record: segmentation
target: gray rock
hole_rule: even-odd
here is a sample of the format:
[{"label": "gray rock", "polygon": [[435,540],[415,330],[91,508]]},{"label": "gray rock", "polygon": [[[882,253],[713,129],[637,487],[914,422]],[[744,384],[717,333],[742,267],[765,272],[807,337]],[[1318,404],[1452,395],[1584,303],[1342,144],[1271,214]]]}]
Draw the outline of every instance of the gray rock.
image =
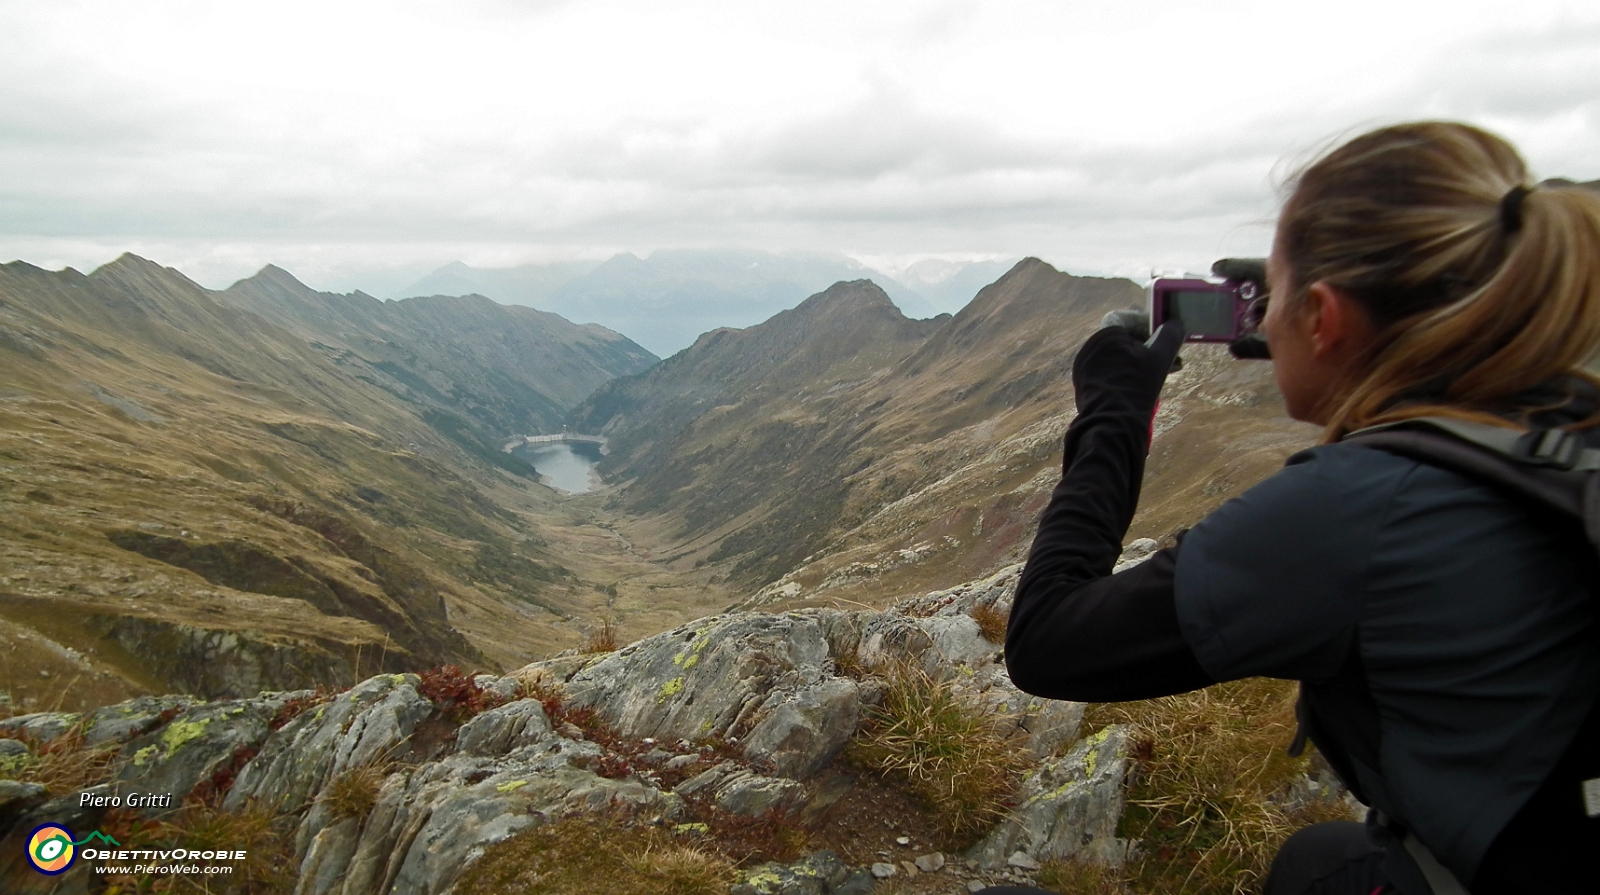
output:
[{"label": "gray rock", "polygon": [[0,719],[0,733],[15,735],[23,735],[41,741],[47,741],[55,739],[68,731],[84,718],[80,713],[40,712]]},{"label": "gray rock", "polygon": [[1159,545],[1157,541],[1147,538],[1140,538],[1130,542],[1124,546],[1123,551],[1114,567],[1114,573],[1119,572],[1137,565],[1145,561],[1159,549]]},{"label": "gray rock", "polygon": [[731,762],[725,762],[679,784],[673,791],[679,795],[708,799],[724,811],[745,816],[760,816],[771,810],[788,813],[799,810],[803,805],[805,790],[803,785],[791,779],[769,777],[756,774]]},{"label": "gray rock", "polygon": [[84,716],[83,725],[86,745],[94,746],[106,743],[122,742],[145,733],[158,724],[162,715],[169,710],[186,710],[199,701],[188,696],[143,696],[119,704],[98,709]]},{"label": "gray rock", "polygon": [[1035,871],[1039,870],[1041,866],[1039,862],[1025,852],[1018,851],[1011,854],[1006,861],[1007,865],[1029,871]]},{"label": "gray rock", "polygon": [[859,724],[859,688],[855,681],[844,678],[829,678],[794,692],[774,691],[755,714],[760,719],[744,741],[744,751],[751,759],[768,761],[784,776],[803,779],[822,769],[841,751]]},{"label": "gray rock", "polygon": [[[1024,694],[1011,683],[1004,666],[1001,646],[984,639],[970,612],[980,604],[1007,611],[1021,566],[1012,566],[980,581],[906,600],[880,614],[871,614],[863,621],[858,659],[873,669],[895,661],[912,661],[932,676],[954,679],[957,692],[993,712],[998,723],[1039,758],[1048,757],[1078,737],[1084,705],[1077,703],[1048,700]],[[862,703],[875,704],[872,692],[863,692]]]},{"label": "gray rock", "polygon": [[524,748],[500,759],[457,754],[413,770],[389,775],[362,829],[361,838],[346,868],[342,895],[438,895],[451,887],[463,869],[488,847],[548,817],[606,810],[673,816],[676,801],[635,778],[611,781],[571,765],[571,759],[597,754],[599,747],[551,738],[552,742]]},{"label": "gray rock", "polygon": [[122,616],[98,616],[91,626],[99,633],[114,640],[131,655],[140,656],[142,671],[178,689],[210,699],[246,698],[267,690],[290,690],[310,687],[320,682],[349,682],[355,676],[342,642],[267,635],[255,631],[207,628],[139,616]]},{"label": "gray rock", "polygon": [[474,682],[480,689],[494,693],[507,701],[515,701],[521,697],[522,683],[515,676],[498,677],[491,674],[480,674],[474,677]]},{"label": "gray rock", "polygon": [[35,783],[26,783],[10,779],[0,779],[0,835],[4,835],[19,815],[36,807],[45,801],[48,792],[43,785]]},{"label": "gray rock", "polygon": [[873,877],[880,879],[884,879],[892,877],[898,873],[898,869],[894,864],[885,862],[876,862],[871,865],[870,871]]},{"label": "gray rock", "polygon": [[970,893],[978,893],[989,886],[981,880],[969,880],[966,885],[967,891]]},{"label": "gray rock", "polygon": [[293,895],[332,895],[342,890],[346,870],[359,842],[360,819],[346,818],[320,830],[313,839],[299,868],[299,879]]},{"label": "gray rock", "polygon": [[323,704],[307,710],[268,737],[259,754],[242,769],[223,806],[228,810],[237,810],[253,799],[294,811],[307,806],[333,777],[352,769],[375,763],[397,748],[432,710],[432,704],[417,692],[417,675],[377,675]]},{"label": "gray rock", "polygon": [[522,746],[539,741],[552,733],[552,727],[540,701],[532,699],[523,699],[479,714],[460,728],[457,740],[459,751],[476,755],[502,755]]},{"label": "gray rock", "polygon": [[1054,700],[1035,697],[1025,703],[1025,709],[1018,726],[1027,736],[1027,748],[1040,759],[1051,757],[1063,746],[1077,739],[1080,732],[1086,706],[1082,703]]},{"label": "gray rock", "polygon": [[1120,865],[1126,857],[1126,843],[1114,837],[1124,806],[1123,778],[1126,768],[1127,728],[1115,724],[1081,740],[1061,759],[1046,762],[1023,782],[1020,805],[967,854],[987,870],[996,870],[1014,862],[1018,852],[1029,860],[1074,859]]},{"label": "gray rock", "polygon": [[940,851],[916,857],[913,862],[920,871],[928,873],[938,872],[945,866],[946,862],[945,856]]},{"label": "gray rock", "polygon": [[833,676],[828,639],[815,614],[792,613],[781,615],[741,614],[711,617],[625,647],[575,672],[566,685],[568,699],[573,705],[594,707],[606,721],[627,737],[693,741],[707,737],[741,738],[747,757],[770,760],[786,776],[803,776],[826,764],[844,744],[855,725],[857,714],[855,682]]},{"label": "gray rock", "polygon": [[701,755],[695,754],[687,754],[685,755],[679,755],[669,759],[663,764],[663,769],[669,771],[675,771],[690,767],[702,761]]},{"label": "gray rock", "polygon": [[0,739],[0,763],[6,759],[29,755],[30,751],[26,744],[18,740],[12,739]]},{"label": "gray rock", "polygon": [[148,805],[139,810],[152,817],[177,808],[187,794],[235,760],[245,750],[259,748],[269,738],[271,722],[291,694],[265,694],[259,698],[203,704],[187,710],[160,727],[129,742],[122,751],[123,765],[118,777],[117,793],[171,794],[170,805]]},{"label": "gray rock", "polygon": [[730,895],[864,895],[872,890],[873,878],[866,870],[850,870],[832,851],[823,850],[793,864],[766,863],[746,871],[744,880],[732,888]]}]

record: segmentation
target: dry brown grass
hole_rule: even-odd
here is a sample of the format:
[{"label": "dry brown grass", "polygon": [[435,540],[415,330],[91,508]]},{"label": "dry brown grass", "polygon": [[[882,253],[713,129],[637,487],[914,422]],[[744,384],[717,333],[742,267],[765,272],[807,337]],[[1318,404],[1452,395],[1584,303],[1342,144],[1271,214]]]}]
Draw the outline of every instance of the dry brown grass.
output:
[{"label": "dry brown grass", "polygon": [[610,618],[604,618],[599,625],[588,632],[580,648],[580,652],[584,654],[596,654],[613,652],[618,648],[617,627],[615,621]]},{"label": "dry brown grass", "polygon": [[1123,835],[1142,840],[1142,855],[1128,870],[1136,890],[1181,893],[1243,893],[1257,890],[1281,842],[1296,829],[1318,820],[1348,818],[1343,803],[1329,802],[1298,810],[1285,808],[1284,792],[1309,768],[1309,757],[1289,758],[1284,752],[1295,730],[1293,683],[1250,678],[1158,700],[1092,707],[1090,720],[1096,724],[1118,722],[1133,725],[1129,807],[1123,821]]},{"label": "dry brown grass", "polygon": [[210,805],[192,802],[162,821],[144,821],[133,812],[119,811],[107,818],[110,834],[126,845],[142,848],[182,848],[190,850],[247,850],[249,859],[236,864],[234,873],[223,875],[188,876],[176,874],[107,876],[108,893],[205,893],[209,895],[287,895],[295,890],[298,865],[294,859],[293,839],[297,817],[280,815],[261,805],[251,805],[238,812],[226,812]]},{"label": "dry brown grass", "polygon": [[885,694],[881,705],[871,713],[862,731],[848,749],[851,760],[903,784],[938,817],[947,848],[960,848],[988,829],[1006,814],[1026,761],[1022,753],[1003,735],[1000,715],[957,696],[950,681],[936,679],[912,663],[896,663],[884,669]]},{"label": "dry brown grass", "polygon": [[628,827],[593,816],[561,820],[531,829],[492,846],[465,873],[454,889],[460,895],[588,895],[602,888],[610,895],[725,895],[735,878],[734,867],[725,857],[675,839],[672,833],[654,828]]},{"label": "dry brown grass", "polygon": [[1129,895],[1130,891],[1125,883],[1122,869],[1101,864],[1068,860],[1064,861],[1045,861],[1037,875],[1038,886],[1063,895]]},{"label": "dry brown grass", "polygon": [[318,797],[324,802],[333,818],[364,818],[375,805],[385,774],[385,769],[375,765],[367,765],[346,772],[334,778]]},{"label": "dry brown grass", "polygon": [[46,741],[26,737],[22,739],[29,747],[32,754],[0,763],[0,778],[41,784],[52,794],[67,793],[104,783],[112,779],[118,768],[120,743],[110,743],[92,747],[85,745],[82,728],[74,727],[55,739]]},{"label": "dry brown grass", "polygon": [[991,604],[977,604],[971,611],[970,615],[977,623],[984,638],[993,643],[1004,644],[1008,621],[1008,613],[1000,610]]}]

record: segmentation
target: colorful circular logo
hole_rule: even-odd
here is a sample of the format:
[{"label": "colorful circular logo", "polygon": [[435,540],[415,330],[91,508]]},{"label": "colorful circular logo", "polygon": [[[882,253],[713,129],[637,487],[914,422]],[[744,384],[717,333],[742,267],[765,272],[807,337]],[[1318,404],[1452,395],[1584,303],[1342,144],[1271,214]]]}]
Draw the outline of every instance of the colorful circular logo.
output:
[{"label": "colorful circular logo", "polygon": [[60,874],[71,866],[76,856],[75,840],[70,830],[58,824],[44,824],[35,829],[27,844],[28,858],[35,870],[48,875]]}]

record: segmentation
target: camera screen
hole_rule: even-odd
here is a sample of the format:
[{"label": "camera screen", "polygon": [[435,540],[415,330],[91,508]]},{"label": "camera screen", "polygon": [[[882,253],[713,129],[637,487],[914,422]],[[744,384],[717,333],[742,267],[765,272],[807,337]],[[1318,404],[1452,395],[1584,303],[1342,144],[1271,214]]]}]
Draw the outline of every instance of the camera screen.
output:
[{"label": "camera screen", "polygon": [[1235,307],[1232,293],[1223,292],[1177,291],[1168,294],[1168,310],[1181,321],[1190,336],[1231,337],[1235,332]]}]

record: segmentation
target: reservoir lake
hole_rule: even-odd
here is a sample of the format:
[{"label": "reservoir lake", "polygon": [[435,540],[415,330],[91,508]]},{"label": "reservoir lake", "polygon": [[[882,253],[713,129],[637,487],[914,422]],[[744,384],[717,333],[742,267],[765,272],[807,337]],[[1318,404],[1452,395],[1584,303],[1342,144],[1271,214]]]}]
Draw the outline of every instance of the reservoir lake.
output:
[{"label": "reservoir lake", "polygon": [[554,488],[571,493],[582,493],[590,490],[598,484],[597,480],[591,478],[591,471],[602,457],[600,445],[589,442],[556,442],[521,446],[514,450],[515,455],[534,466],[547,484]]}]

